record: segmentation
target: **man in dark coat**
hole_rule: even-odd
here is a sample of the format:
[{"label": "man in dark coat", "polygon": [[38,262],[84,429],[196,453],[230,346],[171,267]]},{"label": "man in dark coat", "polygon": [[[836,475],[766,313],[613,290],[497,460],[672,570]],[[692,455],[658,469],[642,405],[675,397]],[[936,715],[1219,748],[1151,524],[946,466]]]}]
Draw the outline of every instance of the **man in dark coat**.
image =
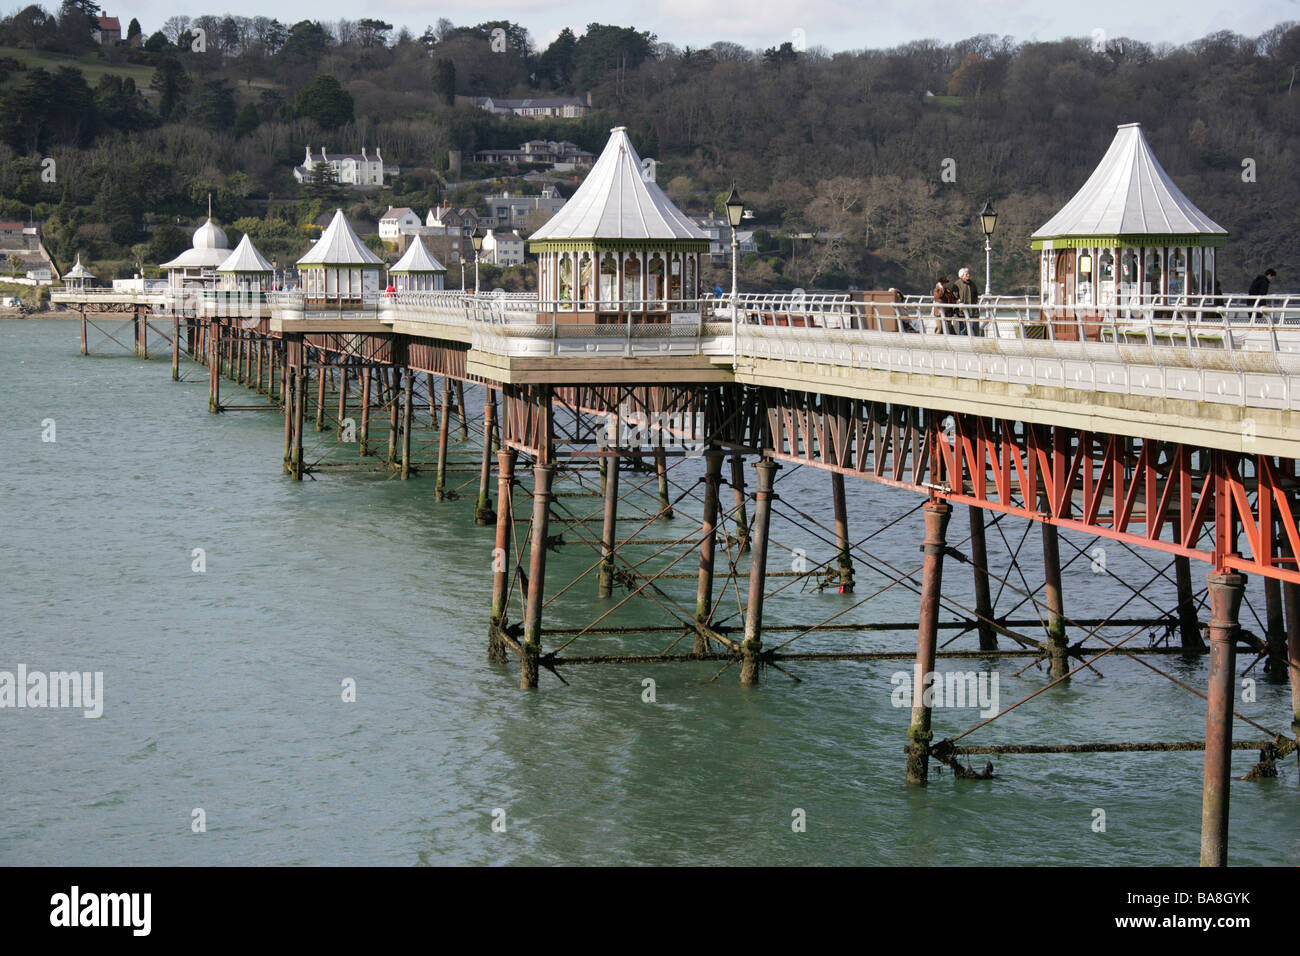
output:
[{"label": "man in dark coat", "polygon": [[958,274],[957,292],[959,302],[964,306],[970,306],[961,310],[966,320],[965,327],[966,334],[980,337],[983,333],[978,309],[974,308],[979,302],[979,290],[977,284],[973,281],[969,267],[963,267]]},{"label": "man in dark coat", "polygon": [[[1253,280],[1248,290],[1248,295],[1253,296],[1267,296],[1269,292],[1270,282],[1276,278],[1276,272],[1270,268]],[[1263,313],[1258,311],[1252,314],[1254,318],[1263,318]]]},{"label": "man in dark coat", "polygon": [[1270,282],[1276,278],[1276,272],[1270,268],[1253,280],[1248,290],[1248,295],[1255,296],[1263,296],[1269,293]]}]

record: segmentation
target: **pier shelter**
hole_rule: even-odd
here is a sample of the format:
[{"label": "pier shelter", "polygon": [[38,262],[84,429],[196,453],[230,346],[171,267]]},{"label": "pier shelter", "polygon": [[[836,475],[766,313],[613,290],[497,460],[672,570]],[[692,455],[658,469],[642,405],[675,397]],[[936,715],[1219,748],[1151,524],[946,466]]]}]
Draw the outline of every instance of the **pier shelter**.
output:
[{"label": "pier shelter", "polygon": [[557,314],[557,321],[579,323],[619,322],[629,312],[635,321],[667,321],[672,313],[698,312],[700,259],[709,252],[710,238],[680,211],[656,183],[648,179],[624,127],[614,127],[607,144],[585,180],[568,202],[530,238],[529,249],[539,257],[539,311]]},{"label": "pier shelter", "polygon": [[1042,305],[1059,307],[1088,306],[1134,308],[1156,304],[1173,304],[1216,291],[1216,250],[1225,244],[1227,231],[1198,209],[1175,184],[1155,157],[1138,123],[1121,124],[1108,150],[1086,183],[1060,211],[1032,235],[1032,248],[1040,251],[1040,290]]},{"label": "pier shelter", "polygon": [[259,252],[248,235],[244,235],[234,250],[217,269],[221,289],[229,291],[248,291],[265,292],[269,291],[274,268]]},{"label": "pier shelter", "polygon": [[341,210],[337,210],[329,225],[313,246],[297,263],[305,303],[308,308],[324,306],[344,309],[362,307],[367,296],[374,297],[380,292],[379,279],[383,261],[363,243],[350,226]]},{"label": "pier shelter", "polygon": [[420,237],[415,236],[406,252],[389,271],[390,283],[397,292],[411,292],[440,291],[444,289],[446,268],[428,252]]},{"label": "pier shelter", "polygon": [[89,287],[93,287],[97,281],[96,277],[82,265],[78,253],[74,266],[63,277],[64,288],[69,291],[84,291]]}]

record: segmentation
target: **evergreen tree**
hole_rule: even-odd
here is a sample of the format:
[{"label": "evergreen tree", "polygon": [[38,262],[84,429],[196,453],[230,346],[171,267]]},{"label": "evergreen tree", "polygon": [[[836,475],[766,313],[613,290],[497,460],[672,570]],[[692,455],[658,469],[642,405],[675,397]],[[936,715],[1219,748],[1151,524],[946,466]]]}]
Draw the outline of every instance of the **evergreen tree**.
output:
[{"label": "evergreen tree", "polygon": [[442,99],[443,103],[448,106],[454,105],[456,88],[456,70],[454,61],[444,58],[438,60],[436,64],[433,85],[434,94]]},{"label": "evergreen tree", "polygon": [[300,116],[314,120],[324,129],[333,129],[353,120],[353,98],[339,83],[336,78],[328,74],[320,74],[299,94],[295,106],[297,112]]}]

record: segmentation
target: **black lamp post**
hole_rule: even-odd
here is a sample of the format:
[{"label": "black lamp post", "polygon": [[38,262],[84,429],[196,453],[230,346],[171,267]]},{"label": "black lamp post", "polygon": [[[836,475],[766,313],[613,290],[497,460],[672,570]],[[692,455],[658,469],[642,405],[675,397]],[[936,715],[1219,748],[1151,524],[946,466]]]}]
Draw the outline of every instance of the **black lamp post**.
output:
[{"label": "black lamp post", "polygon": [[476,229],[471,238],[475,257],[474,261],[475,267],[475,283],[474,290],[476,296],[478,293],[479,281],[479,254],[483,244],[483,237]]},{"label": "black lamp post", "polygon": [[986,239],[986,278],[985,295],[991,294],[991,237],[995,230],[997,219],[997,214],[991,205],[991,201],[987,201],[979,214],[981,227]]},{"label": "black lamp post", "polygon": [[731,305],[733,356],[733,367],[736,363],[738,323],[738,235],[737,230],[744,213],[744,205],[734,185],[724,203],[731,229],[732,273]]}]

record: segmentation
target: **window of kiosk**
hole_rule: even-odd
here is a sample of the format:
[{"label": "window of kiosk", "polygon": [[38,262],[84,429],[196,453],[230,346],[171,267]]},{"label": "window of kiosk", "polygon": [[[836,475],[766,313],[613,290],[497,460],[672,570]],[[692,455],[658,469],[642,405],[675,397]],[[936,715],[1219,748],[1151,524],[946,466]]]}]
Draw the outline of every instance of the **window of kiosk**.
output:
[{"label": "window of kiosk", "polygon": [[1180,247],[1171,251],[1169,258],[1168,293],[1171,297],[1183,295],[1186,289],[1187,263],[1186,250]]},{"label": "window of kiosk", "polygon": [[601,259],[600,284],[600,301],[603,306],[612,306],[616,308],[619,302],[618,289],[618,266],[616,258],[612,253],[605,253]]},{"label": "window of kiosk", "polygon": [[652,256],[647,269],[647,300],[650,308],[660,310],[664,308],[663,296],[665,287],[664,282],[665,265],[662,256],[657,253]]},{"label": "window of kiosk", "polygon": [[1103,250],[1099,256],[1095,268],[1096,274],[1097,304],[1104,306],[1113,305],[1115,300],[1115,288],[1114,275],[1115,263],[1114,254],[1109,250]]},{"label": "window of kiosk", "polygon": [[1161,296],[1162,290],[1164,249],[1150,249],[1147,254],[1143,288],[1144,296],[1151,298]]},{"label": "window of kiosk", "polygon": [[560,309],[572,309],[574,296],[573,281],[573,265],[571,255],[562,253],[559,266],[559,291]]},{"label": "window of kiosk", "polygon": [[1125,248],[1121,254],[1120,265],[1120,301],[1123,306],[1128,307],[1135,305],[1138,291],[1138,259],[1137,250],[1130,248]]},{"label": "window of kiosk", "polygon": [[636,303],[640,296],[640,274],[641,270],[639,254],[629,252],[624,263],[624,302],[629,304]]},{"label": "window of kiosk", "polygon": [[589,309],[594,307],[595,294],[593,264],[590,253],[583,253],[580,259],[579,268],[579,309]]},{"label": "window of kiosk", "polygon": [[1081,305],[1091,305],[1093,301],[1093,271],[1096,265],[1095,249],[1080,249],[1077,253],[1077,259],[1075,272],[1076,278],[1075,303]]}]

